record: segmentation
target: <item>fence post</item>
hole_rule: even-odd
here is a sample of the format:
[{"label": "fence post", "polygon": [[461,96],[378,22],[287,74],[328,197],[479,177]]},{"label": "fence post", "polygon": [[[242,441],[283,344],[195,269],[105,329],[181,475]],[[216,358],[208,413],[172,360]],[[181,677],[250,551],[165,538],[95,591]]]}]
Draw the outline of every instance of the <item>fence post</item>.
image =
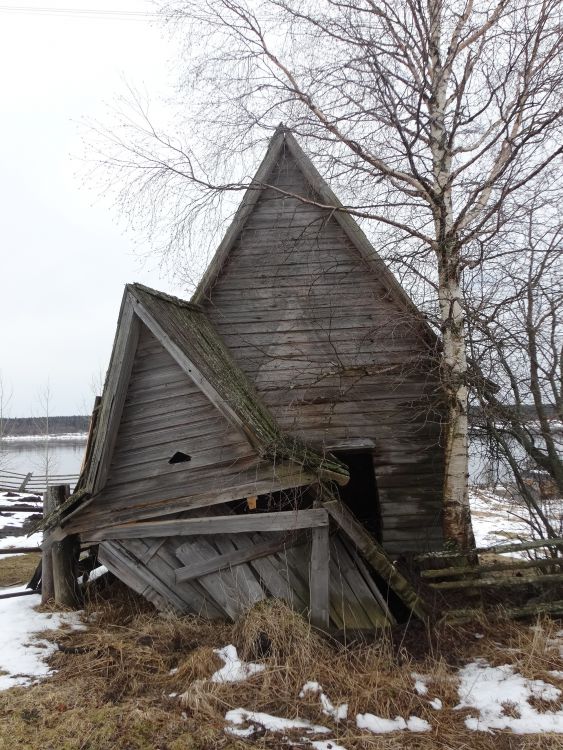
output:
[{"label": "fence post", "polygon": [[19,488],[18,492],[24,492],[28,483],[30,480],[32,476],[32,472],[29,472],[25,477]]},{"label": "fence post", "polygon": [[[79,589],[77,578],[77,567],[80,550],[78,536],[72,535],[52,544],[50,550],[52,565],[52,574],[55,604],[71,607],[76,607],[80,603]],[[70,496],[70,485],[57,485],[47,491],[53,490],[55,497],[55,507],[59,506]]]},{"label": "fence post", "polygon": [[[44,532],[42,559],[41,586],[41,591],[42,603],[44,604],[53,599],[55,596],[53,573],[52,552],[48,537],[48,531]],[[60,498],[60,493],[66,492],[66,486],[55,486],[51,487],[47,487],[43,496],[43,519],[47,518],[65,498]]]}]

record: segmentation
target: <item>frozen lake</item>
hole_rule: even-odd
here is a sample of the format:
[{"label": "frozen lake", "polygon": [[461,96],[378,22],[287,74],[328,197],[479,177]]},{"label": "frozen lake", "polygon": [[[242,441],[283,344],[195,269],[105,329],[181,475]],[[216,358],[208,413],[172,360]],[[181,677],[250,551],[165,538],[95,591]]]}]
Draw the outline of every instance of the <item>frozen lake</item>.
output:
[{"label": "frozen lake", "polygon": [[[21,440],[13,439],[0,443],[0,469],[23,474],[30,472],[45,474],[46,456],[46,445],[44,439],[34,439],[26,438]],[[77,475],[80,471],[86,444],[86,435],[79,438],[51,439],[48,444],[49,458],[49,473],[63,475]],[[469,471],[471,484],[488,484],[500,479],[501,481],[507,479],[509,474],[505,467],[492,466],[490,461],[483,456],[479,440],[474,438],[470,446]]]},{"label": "frozen lake", "polygon": [[[41,474],[45,474],[47,451],[45,439],[4,440],[0,446],[0,469],[17,473],[26,474],[30,472]],[[86,436],[81,438],[65,439],[53,439],[48,442],[49,473],[63,475],[77,475],[80,471],[86,444]]]}]

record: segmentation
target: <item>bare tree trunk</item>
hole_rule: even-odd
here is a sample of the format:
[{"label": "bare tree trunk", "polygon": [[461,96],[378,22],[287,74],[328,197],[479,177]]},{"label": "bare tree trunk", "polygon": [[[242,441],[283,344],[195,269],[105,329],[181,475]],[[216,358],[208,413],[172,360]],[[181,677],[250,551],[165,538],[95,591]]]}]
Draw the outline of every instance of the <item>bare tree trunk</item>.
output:
[{"label": "bare tree trunk", "polygon": [[443,529],[444,537],[447,542],[454,543],[461,549],[470,549],[475,545],[471,522],[471,518],[468,494],[468,398],[466,349],[463,308],[461,302],[461,289],[456,273],[447,273],[454,263],[450,256],[449,261],[440,266],[439,296],[444,348],[442,366],[443,386],[447,401],[447,420],[446,429],[443,518]]}]

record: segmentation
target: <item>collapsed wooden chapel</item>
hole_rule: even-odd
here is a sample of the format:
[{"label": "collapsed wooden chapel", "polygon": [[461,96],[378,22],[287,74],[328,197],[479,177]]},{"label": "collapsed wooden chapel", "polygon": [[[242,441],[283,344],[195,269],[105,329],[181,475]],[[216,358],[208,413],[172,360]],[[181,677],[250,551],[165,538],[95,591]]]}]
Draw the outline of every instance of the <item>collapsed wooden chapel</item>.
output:
[{"label": "collapsed wooden chapel", "polygon": [[99,545],[98,557],[115,575],[160,608],[233,619],[265,596],[281,597],[322,627],[370,629],[393,621],[404,608],[423,614],[416,595],[389,557],[440,547],[443,462],[435,336],[350,215],[333,208],[341,205],[290,133],[279,129],[271,141],[266,156],[209,268],[189,303],[134,283],[126,287],[107,379],[79,485],[57,520],[52,539],[76,534],[83,548]]}]

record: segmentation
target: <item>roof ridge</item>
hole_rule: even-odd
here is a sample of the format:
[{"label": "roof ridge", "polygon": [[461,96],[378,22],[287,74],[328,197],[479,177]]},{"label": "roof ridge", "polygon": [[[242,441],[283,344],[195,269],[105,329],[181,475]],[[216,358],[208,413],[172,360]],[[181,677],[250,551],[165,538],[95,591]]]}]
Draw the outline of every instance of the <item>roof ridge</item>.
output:
[{"label": "roof ridge", "polygon": [[190,301],[147,286],[139,282],[133,282],[126,285],[127,289],[134,292],[136,290],[149,294],[157,298],[175,305],[189,309],[193,311],[203,313],[202,307],[196,303]]}]

